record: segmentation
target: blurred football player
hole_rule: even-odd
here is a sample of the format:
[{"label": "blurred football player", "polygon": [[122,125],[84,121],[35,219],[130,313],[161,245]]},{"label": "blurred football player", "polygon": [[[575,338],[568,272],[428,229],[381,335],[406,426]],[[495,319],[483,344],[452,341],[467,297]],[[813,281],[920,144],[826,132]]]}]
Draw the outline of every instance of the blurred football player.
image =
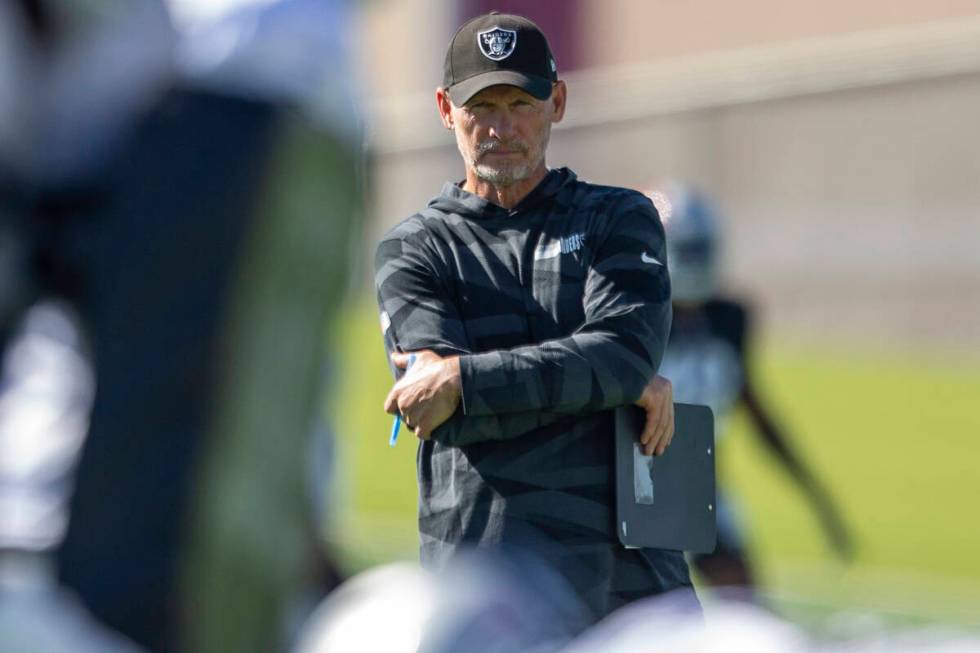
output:
[{"label": "blurred football player", "polygon": [[[667,238],[668,265],[672,283],[673,322],[661,371],[673,383],[675,401],[708,405],[715,415],[717,439],[723,438],[727,419],[738,406],[744,408],[755,433],[801,488],[815,511],[835,553],[845,561],[852,555],[852,540],[830,497],[800,458],[788,445],[785,433],[776,423],[760,398],[751,374],[748,349],[752,340],[750,311],[747,305],[719,294],[721,231],[717,211],[704,194],[676,181],[667,181],[648,191],[664,222]],[[750,599],[755,581],[752,566],[746,554],[735,506],[722,490],[717,497],[718,544],[714,553],[696,556],[693,561],[702,578],[712,587],[745,588]]]}]

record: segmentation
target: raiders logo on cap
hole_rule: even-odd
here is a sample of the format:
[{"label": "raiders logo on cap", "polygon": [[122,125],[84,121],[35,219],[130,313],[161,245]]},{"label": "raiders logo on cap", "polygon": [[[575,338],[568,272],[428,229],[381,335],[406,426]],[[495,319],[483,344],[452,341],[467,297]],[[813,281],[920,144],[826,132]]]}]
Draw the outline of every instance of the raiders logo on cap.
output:
[{"label": "raiders logo on cap", "polygon": [[512,54],[516,46],[517,35],[516,31],[494,27],[494,28],[478,32],[477,37],[478,45],[483,55],[492,60],[497,61],[503,60]]},{"label": "raiders logo on cap", "polygon": [[453,104],[460,107],[482,90],[493,85],[511,85],[522,89],[537,99],[546,100],[551,96],[553,84],[558,80],[555,63],[545,36],[533,22],[521,16],[493,12],[475,17],[462,25],[453,37],[446,52],[443,75],[443,86],[451,95]]}]

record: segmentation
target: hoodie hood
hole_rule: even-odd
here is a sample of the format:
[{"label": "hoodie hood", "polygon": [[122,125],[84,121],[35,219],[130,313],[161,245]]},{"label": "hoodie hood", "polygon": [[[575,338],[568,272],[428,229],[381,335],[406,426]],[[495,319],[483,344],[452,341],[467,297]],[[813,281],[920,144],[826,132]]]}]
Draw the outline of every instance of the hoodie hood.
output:
[{"label": "hoodie hood", "polygon": [[446,182],[439,195],[430,200],[427,206],[445,213],[454,213],[464,218],[483,221],[502,218],[511,218],[515,215],[533,208],[537,205],[554,197],[566,186],[576,181],[576,175],[570,169],[564,167],[550,170],[537,186],[512,209],[506,209],[461,188],[460,183]]}]

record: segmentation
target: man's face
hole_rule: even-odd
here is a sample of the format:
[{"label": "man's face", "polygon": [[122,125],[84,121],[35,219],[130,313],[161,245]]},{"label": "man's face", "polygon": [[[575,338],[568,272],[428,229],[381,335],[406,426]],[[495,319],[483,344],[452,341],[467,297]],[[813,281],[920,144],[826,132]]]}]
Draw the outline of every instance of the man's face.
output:
[{"label": "man's face", "polygon": [[545,153],[550,137],[551,124],[560,120],[564,107],[564,88],[559,81],[549,100],[539,100],[517,87],[502,85],[488,87],[473,97],[460,108],[448,102],[444,103],[443,118],[454,129],[459,150],[468,168],[480,179],[496,186],[506,187],[527,179],[544,166]]}]

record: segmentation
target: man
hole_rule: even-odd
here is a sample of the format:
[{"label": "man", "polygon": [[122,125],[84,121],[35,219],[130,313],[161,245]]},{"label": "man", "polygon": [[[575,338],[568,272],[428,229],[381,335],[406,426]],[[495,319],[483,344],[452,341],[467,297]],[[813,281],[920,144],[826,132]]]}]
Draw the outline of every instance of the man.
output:
[{"label": "man", "polygon": [[435,94],[443,125],[454,132],[465,166],[465,181],[449,184],[425,209],[394,227],[378,245],[376,280],[386,347],[396,370],[406,370],[411,352],[415,363],[393,387],[384,405],[389,414],[399,413],[421,440],[418,457],[420,553],[425,566],[439,570],[460,546],[514,546],[533,551],[553,564],[598,618],[634,599],[682,587],[694,602],[686,563],[679,551],[627,550],[618,544],[614,531],[612,462],[613,424],[611,409],[636,402],[648,412],[641,440],[647,454],[661,454],[674,435],[670,385],[656,376],[671,320],[663,229],[650,201],[634,190],[585,184],[566,168],[549,170],[544,162],[551,126],[563,118],[567,95],[544,36],[534,24],[522,17],[492,13],[469,21],[454,35],[446,55],[443,86]]},{"label": "man", "polygon": [[[719,441],[724,435],[724,423],[735,408],[743,407],[755,431],[775,457],[799,484],[814,507],[836,553],[843,559],[850,558],[852,546],[849,534],[832,501],[811,472],[789,446],[783,431],[778,427],[758,394],[747,364],[747,350],[752,334],[749,308],[741,302],[722,296],[718,290],[721,231],[714,207],[702,193],[675,181],[665,181],[648,192],[664,222],[668,241],[669,270],[672,281],[673,319],[668,347],[659,371],[671,380],[679,401],[710,405],[715,415]],[[737,512],[731,499],[720,491],[717,499],[718,543],[715,552],[693,558],[695,566],[707,583],[730,594],[734,591],[742,598],[752,598],[754,579],[750,562],[746,555]]]}]

